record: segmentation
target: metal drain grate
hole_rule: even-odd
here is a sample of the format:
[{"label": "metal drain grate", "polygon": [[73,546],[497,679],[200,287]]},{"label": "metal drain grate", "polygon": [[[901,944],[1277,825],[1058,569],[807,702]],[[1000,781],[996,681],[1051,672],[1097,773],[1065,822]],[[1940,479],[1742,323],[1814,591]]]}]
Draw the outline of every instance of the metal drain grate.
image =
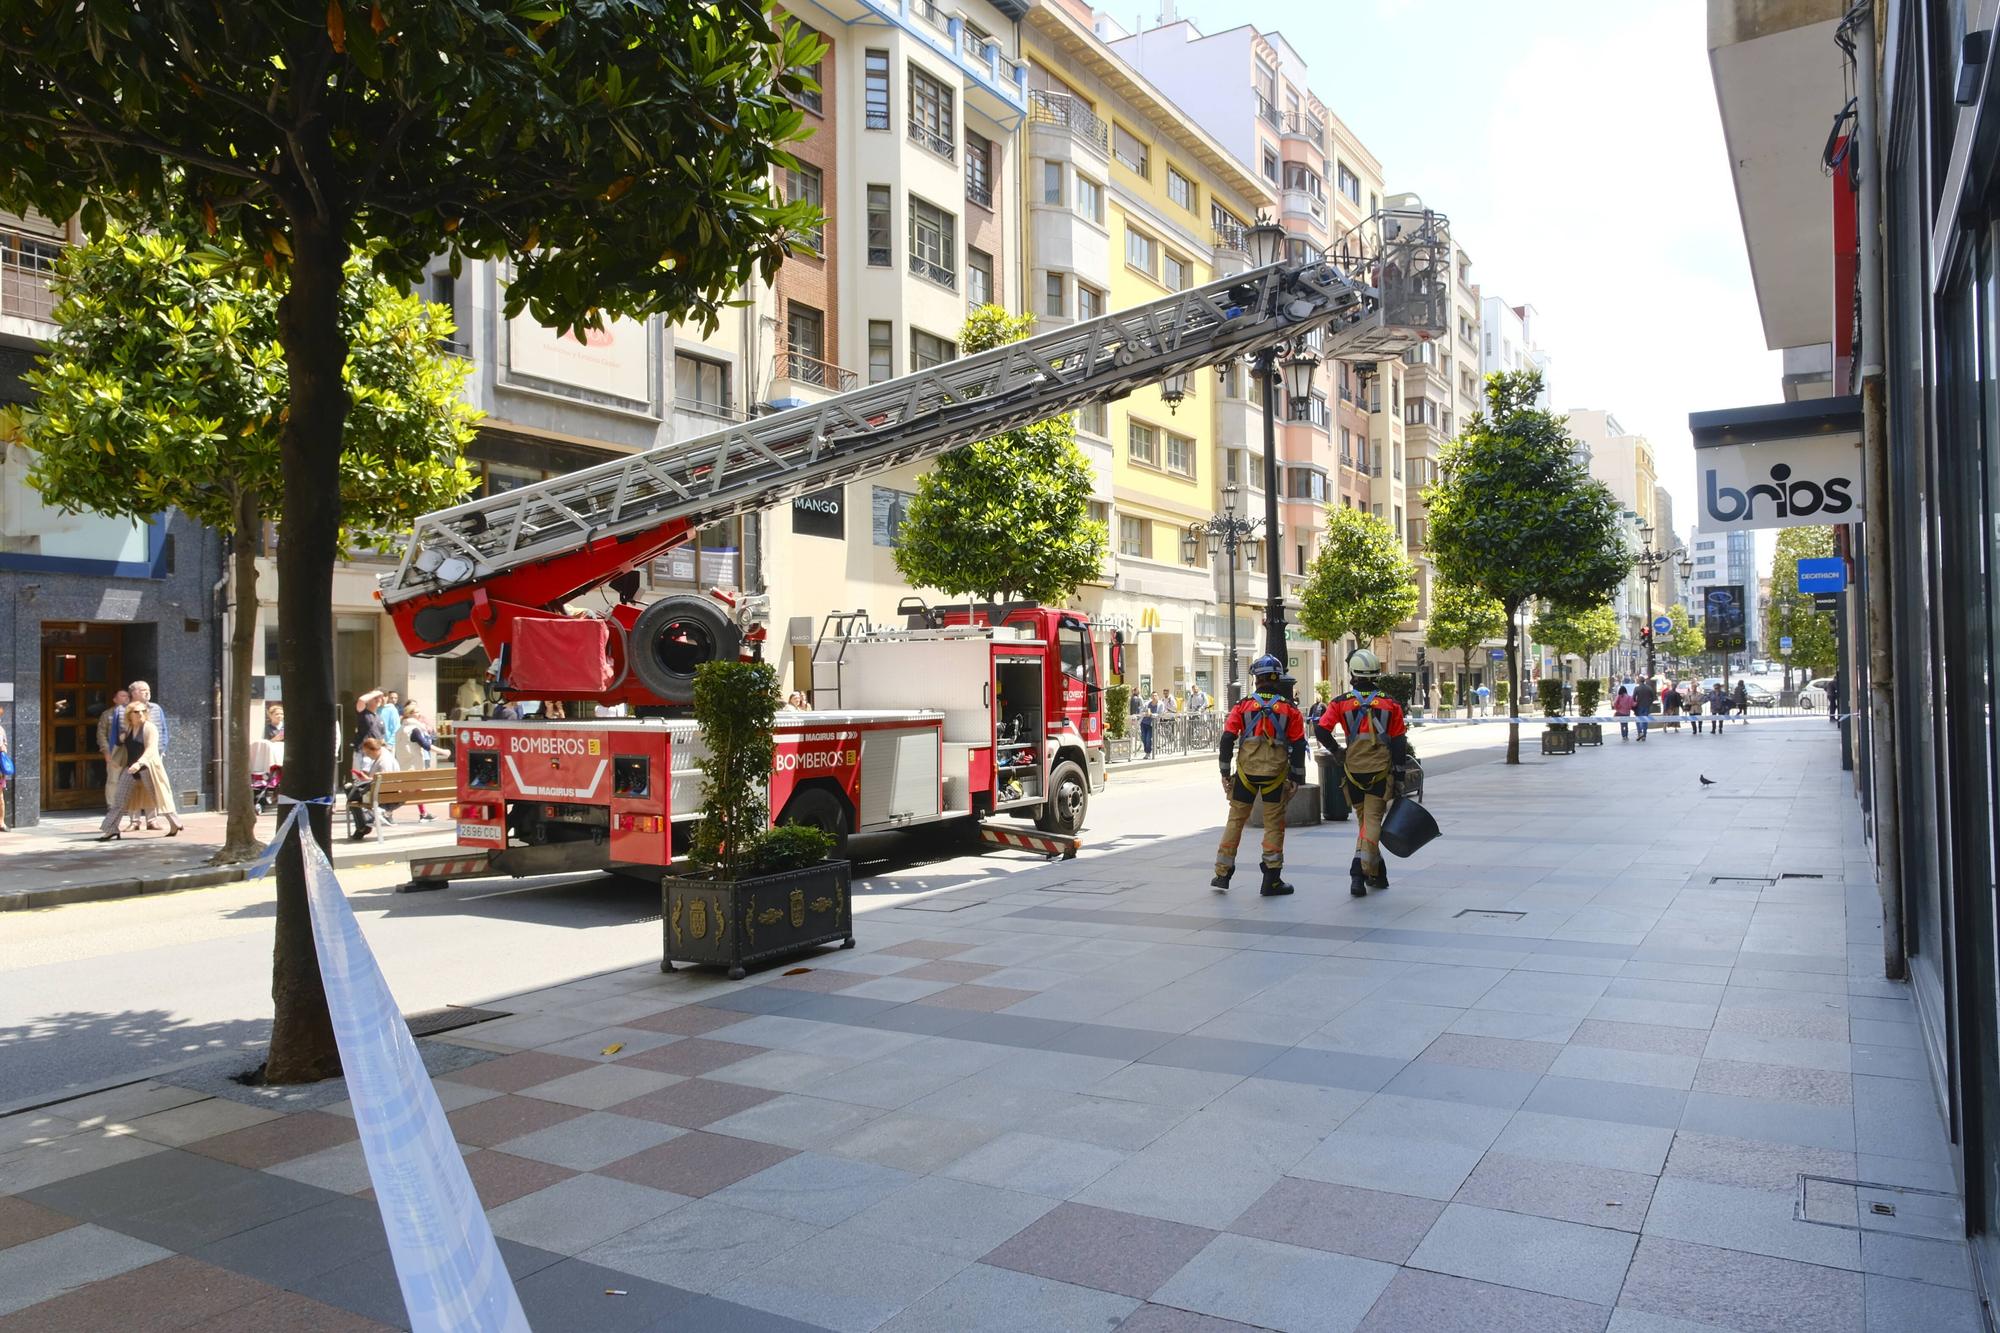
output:
[{"label": "metal drain grate", "polygon": [[1801,1174],[1794,1215],[1797,1220],[1840,1229],[1949,1241],[1964,1238],[1964,1213],[1961,1199],[1954,1193],[1870,1182]]},{"label": "metal drain grate", "polygon": [[1474,909],[1466,908],[1454,914],[1455,918],[1502,921],[1517,921],[1525,917],[1526,912],[1488,909]]},{"label": "metal drain grate", "polygon": [[408,1015],[404,1018],[413,1037],[426,1037],[510,1016],[509,1012],[465,1007],[447,1007]]},{"label": "metal drain grate", "polygon": [[1721,875],[1722,876],[1711,876],[1709,883],[1714,884],[1740,884],[1773,885],[1777,882],[1776,878],[1769,876],[1743,876]]},{"label": "metal drain grate", "polygon": [[1825,874],[1812,872],[1782,872],[1779,878],[1783,880],[1822,880],[1826,878]]},{"label": "metal drain grate", "polygon": [[957,900],[936,899],[932,900],[922,900],[896,905],[893,910],[902,910],[942,913],[956,912],[984,904],[988,900]]}]

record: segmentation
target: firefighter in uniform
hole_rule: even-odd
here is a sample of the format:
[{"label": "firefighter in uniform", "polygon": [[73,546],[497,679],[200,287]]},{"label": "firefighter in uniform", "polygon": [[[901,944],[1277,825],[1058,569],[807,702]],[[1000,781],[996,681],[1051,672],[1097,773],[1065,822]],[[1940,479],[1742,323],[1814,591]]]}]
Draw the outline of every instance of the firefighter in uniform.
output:
[{"label": "firefighter in uniform", "polygon": [[1230,805],[1211,883],[1219,891],[1229,887],[1241,834],[1256,802],[1263,801],[1264,821],[1261,863],[1264,877],[1260,891],[1263,896],[1289,895],[1295,890],[1281,879],[1286,804],[1293,790],[1304,781],[1306,727],[1303,716],[1282,692],[1283,662],[1267,653],[1252,664],[1256,692],[1240,701],[1228,714],[1219,742],[1221,777]]},{"label": "firefighter in uniform", "polygon": [[[1362,647],[1349,656],[1348,667],[1355,688],[1331,701],[1314,725],[1317,738],[1341,762],[1344,788],[1357,821],[1357,852],[1350,865],[1350,893],[1362,897],[1369,889],[1386,890],[1388,882],[1379,842],[1382,818],[1394,793],[1397,770],[1408,757],[1405,717],[1400,703],[1377,688],[1381,664],[1375,653]],[[1344,750],[1339,741],[1343,733],[1346,741]]]}]

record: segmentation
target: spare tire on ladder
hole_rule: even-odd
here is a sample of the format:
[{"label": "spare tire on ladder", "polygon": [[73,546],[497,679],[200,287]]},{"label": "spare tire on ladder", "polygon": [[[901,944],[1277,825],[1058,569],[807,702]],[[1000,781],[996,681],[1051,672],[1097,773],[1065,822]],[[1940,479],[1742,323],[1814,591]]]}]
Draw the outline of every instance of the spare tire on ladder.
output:
[{"label": "spare tire on ladder", "polygon": [[695,669],[706,661],[736,661],[741,647],[741,632],[723,609],[705,595],[677,594],[655,601],[643,611],[630,632],[626,646],[630,673],[665,703],[680,705],[692,702]]}]

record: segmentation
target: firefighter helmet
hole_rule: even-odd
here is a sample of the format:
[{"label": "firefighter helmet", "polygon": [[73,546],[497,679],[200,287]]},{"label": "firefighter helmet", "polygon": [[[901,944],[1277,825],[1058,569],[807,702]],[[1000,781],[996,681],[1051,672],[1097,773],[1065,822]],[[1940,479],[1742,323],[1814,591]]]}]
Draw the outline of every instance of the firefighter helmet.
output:
[{"label": "firefighter helmet", "polygon": [[1285,668],[1279,658],[1271,654],[1264,654],[1251,663],[1251,672],[1254,678],[1275,677],[1282,675]]},{"label": "firefighter helmet", "polygon": [[1377,655],[1367,648],[1358,648],[1347,658],[1347,664],[1350,674],[1357,676],[1375,676],[1381,672],[1381,662]]}]

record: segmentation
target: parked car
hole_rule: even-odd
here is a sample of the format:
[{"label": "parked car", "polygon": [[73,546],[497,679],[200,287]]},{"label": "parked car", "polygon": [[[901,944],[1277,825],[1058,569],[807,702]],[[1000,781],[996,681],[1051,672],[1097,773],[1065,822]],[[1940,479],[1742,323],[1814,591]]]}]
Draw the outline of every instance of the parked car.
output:
[{"label": "parked car", "polygon": [[1798,693],[1797,702],[1800,707],[1819,709],[1827,707],[1829,700],[1829,694],[1833,681],[1833,677],[1820,677],[1812,680]]},{"label": "parked car", "polygon": [[[1753,680],[1737,677],[1731,679],[1727,687],[1733,698],[1735,689],[1739,683],[1743,684],[1750,707],[1775,707],[1778,701],[1776,695],[1766,687]],[[1721,681],[1721,677],[1710,677],[1699,681],[1699,688],[1705,694]]]}]

